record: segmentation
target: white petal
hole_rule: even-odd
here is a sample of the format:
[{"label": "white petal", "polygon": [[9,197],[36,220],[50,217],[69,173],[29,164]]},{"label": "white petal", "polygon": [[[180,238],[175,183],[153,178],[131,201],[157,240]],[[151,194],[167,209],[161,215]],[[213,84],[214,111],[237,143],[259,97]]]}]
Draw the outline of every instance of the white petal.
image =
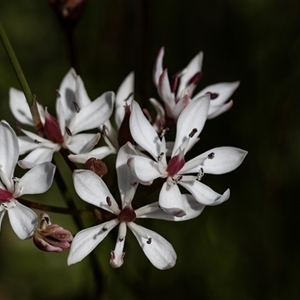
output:
[{"label": "white petal", "polygon": [[184,221],[189,220],[195,218],[201,214],[205,207],[205,205],[201,204],[197,201],[195,199],[192,195],[186,194],[182,194],[181,196],[184,203],[184,204],[186,215],[181,217],[178,217],[168,214],[161,209],[158,202],[153,203],[140,208],[136,210],[135,211],[137,218],[144,218],[157,219],[171,221]]},{"label": "white petal", "polygon": [[193,145],[194,140],[198,137],[202,130],[206,120],[209,107],[210,103],[210,95],[205,96],[201,97],[194,100],[182,111],[177,121],[175,142],[172,154],[173,157],[178,152],[179,148],[184,141],[195,128],[197,131],[192,138],[189,139],[189,146],[185,150],[185,154],[189,149],[191,145]]},{"label": "white petal", "polygon": [[83,133],[81,134],[77,134],[72,136],[68,139],[67,146],[70,151],[76,154],[83,153],[85,153],[91,150],[98,142],[100,138],[100,134],[87,133]]},{"label": "white petal", "polygon": [[134,175],[137,178],[142,182],[151,182],[155,179],[160,177],[164,175],[159,172],[158,165],[158,163],[157,163],[152,159],[146,157],[136,156],[136,155],[131,157],[128,161],[128,165],[131,171]]},{"label": "white petal", "polygon": [[19,190],[14,192],[18,193],[18,197],[25,194],[40,194],[45,192],[49,189],[52,184],[56,166],[52,164],[49,162],[44,162],[44,163],[37,165],[31,169],[21,178],[20,177],[19,184],[20,188],[22,189],[20,193],[19,194]]},{"label": "white petal", "polygon": [[67,261],[68,265],[75,264],[83,259],[95,249],[95,248],[108,234],[118,223],[118,219],[114,219],[109,221],[93,227],[85,229],[77,233],[74,238],[72,242],[70,250]]},{"label": "white petal", "polygon": [[163,101],[167,107],[166,108],[167,115],[170,117],[172,117],[171,113],[175,106],[175,95],[171,91],[170,83],[168,77],[167,69],[163,71],[163,72],[159,79],[158,92],[158,93],[160,97]]},{"label": "white petal", "polygon": [[193,58],[189,63],[185,69],[186,69],[186,72],[180,78],[180,82],[177,94],[180,95],[183,90],[188,86],[188,83],[193,76],[197,73],[201,71],[202,67],[203,56],[203,52],[201,52]]},{"label": "white petal", "polygon": [[29,169],[37,165],[45,162],[49,162],[51,161],[53,156],[54,150],[58,151],[60,149],[52,149],[45,147],[41,147],[39,148],[38,148],[29,153],[23,160],[18,161],[18,164],[21,168],[25,169]]},{"label": "white petal", "polygon": [[109,119],[112,113],[113,109],[114,100],[115,96],[113,92],[106,92],[99,97],[88,105],[80,109],[80,111],[72,116],[72,120],[70,122],[69,126],[68,126],[72,133],[74,135],[79,132],[99,127],[102,124]]},{"label": "white petal", "polygon": [[125,99],[127,104],[127,105],[131,105],[131,102],[133,98],[134,88],[134,74],[132,71],[124,80],[121,84],[116,94],[116,105],[115,118],[115,122],[118,128],[119,128],[124,118],[125,112],[124,105],[125,107]]},{"label": "white petal", "polygon": [[144,115],[139,105],[136,101],[132,101],[130,121],[130,128],[131,134],[136,143],[149,152],[153,157],[153,158],[157,159],[161,145],[161,142],[156,132]]},{"label": "white petal", "polygon": [[87,93],[83,82],[81,78],[76,73],[74,69],[70,69],[70,70],[64,78],[60,87],[59,92],[60,97],[56,100],[56,109],[57,117],[60,127],[61,131],[64,132],[66,123],[68,124],[73,115],[77,113],[77,111],[90,104],[91,101]]},{"label": "white petal", "polygon": [[136,190],[138,186],[138,179],[134,176],[129,167],[127,164],[128,158],[137,153],[127,144],[123,146],[119,149],[116,161],[116,166],[118,182],[119,191],[121,196],[122,206],[123,207],[130,203],[134,196]]},{"label": "white petal", "polygon": [[115,153],[115,149],[111,149],[110,147],[104,146],[102,147],[96,148],[91,151],[87,153],[77,154],[72,154],[68,155],[69,160],[73,162],[81,164],[85,164],[85,163],[88,159],[93,158],[99,159],[101,160],[107,156]]},{"label": "white petal", "polygon": [[229,189],[225,191],[223,195],[219,194],[214,191],[209,187],[201,182],[197,181],[195,176],[183,176],[181,180],[178,183],[181,185],[191,193],[199,203],[206,205],[213,205],[220,204],[225,201],[229,199],[230,193],[229,194]]},{"label": "white petal", "polygon": [[11,226],[19,238],[23,240],[29,238],[33,235],[35,227],[37,226],[38,220],[37,216],[34,211],[23,205],[17,201],[14,202],[16,206],[7,210]]},{"label": "white petal", "polygon": [[118,268],[122,266],[124,262],[124,258],[123,260],[125,254],[123,251],[125,242],[125,238],[127,229],[126,223],[125,222],[121,222],[119,227],[119,231],[115,248],[111,253],[111,256],[110,263],[113,268]]},{"label": "white petal", "polygon": [[142,249],[147,257],[153,265],[157,268],[161,270],[172,268],[176,263],[177,256],[175,251],[172,245],[160,235],[155,232],[145,228],[142,229],[148,234],[148,240],[137,234],[138,231],[137,228],[142,227],[134,223],[128,223],[128,226],[132,231],[136,237]]},{"label": "white petal", "polygon": [[9,93],[9,105],[12,112],[17,121],[23,124],[29,125],[33,126],[33,121],[31,112],[28,104],[24,94],[23,92],[18,90],[14,88],[10,88]]},{"label": "white petal", "polygon": [[186,215],[185,208],[185,204],[183,200],[182,202],[182,196],[180,191],[177,185],[175,184],[170,184],[167,182],[165,182],[162,187],[159,196],[159,205],[163,211],[174,216],[181,217],[182,217]]},{"label": "white petal", "polygon": [[217,106],[226,102],[231,96],[238,87],[240,83],[241,82],[237,81],[235,82],[231,82],[219,83],[208,86],[202,90],[197,94],[194,97],[195,100],[197,97],[205,95],[207,93],[214,93],[219,95],[216,99],[211,100],[211,106]]},{"label": "white petal", "polygon": [[[81,169],[83,170],[75,170],[73,173],[74,186],[77,193],[82,200],[116,214],[120,212],[118,205],[106,185],[101,178],[91,171]],[[107,199],[109,199],[111,203],[108,203]]]},{"label": "white petal", "polygon": [[0,121],[0,164],[2,167],[2,171],[6,174],[8,178],[12,178],[19,154],[19,150],[18,141],[17,137],[14,131],[8,123],[4,121]]},{"label": "white petal", "polygon": [[210,119],[214,118],[227,111],[232,107],[233,103],[233,102],[231,99],[230,101],[224,104],[217,106],[212,106],[211,104],[208,114],[208,119]]},{"label": "white petal", "polygon": [[1,232],[1,227],[2,221],[6,211],[4,208],[3,209],[1,205],[0,208],[0,230]]},{"label": "white petal", "polygon": [[[187,162],[185,166],[182,168],[181,172],[191,173],[195,173],[199,172],[200,167],[203,167],[204,173],[213,174],[222,174],[230,172],[237,168],[243,161],[248,152],[238,148],[232,147],[217,147],[219,148],[214,148],[202,154]],[[204,159],[213,153],[214,153],[214,158],[210,159]]]},{"label": "white petal", "polygon": [[164,47],[162,47],[159,52],[156,60],[153,72],[153,80],[156,87],[158,87],[159,81],[159,79],[163,71],[163,67],[162,65],[164,54]]}]

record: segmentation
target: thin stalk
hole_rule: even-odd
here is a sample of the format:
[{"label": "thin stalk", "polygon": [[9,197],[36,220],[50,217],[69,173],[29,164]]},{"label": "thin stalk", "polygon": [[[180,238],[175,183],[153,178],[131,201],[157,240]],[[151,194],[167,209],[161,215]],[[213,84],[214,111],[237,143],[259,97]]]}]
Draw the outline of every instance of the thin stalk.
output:
[{"label": "thin stalk", "polygon": [[73,209],[61,207],[54,206],[42,204],[19,198],[18,197],[18,201],[26,206],[31,208],[49,212],[59,213],[62,214],[75,215],[85,217],[95,217],[95,215],[93,211],[92,210],[80,209]]},{"label": "thin stalk", "polygon": [[10,60],[17,77],[24,93],[28,103],[30,107],[32,106],[33,102],[33,96],[30,89],[26,79],[19,63],[14,51],[6,34],[2,26],[1,21],[0,24],[0,37],[2,41],[4,47]]}]

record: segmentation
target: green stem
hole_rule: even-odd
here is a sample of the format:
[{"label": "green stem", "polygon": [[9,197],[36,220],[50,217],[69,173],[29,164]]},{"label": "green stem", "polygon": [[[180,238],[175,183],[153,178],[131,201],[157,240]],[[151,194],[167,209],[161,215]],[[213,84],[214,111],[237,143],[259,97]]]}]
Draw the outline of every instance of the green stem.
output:
[{"label": "green stem", "polygon": [[2,41],[4,47],[10,60],[21,86],[26,98],[29,105],[31,107],[33,103],[33,96],[30,89],[26,79],[19,63],[14,51],[6,34],[2,26],[1,21],[0,23],[0,37]]}]

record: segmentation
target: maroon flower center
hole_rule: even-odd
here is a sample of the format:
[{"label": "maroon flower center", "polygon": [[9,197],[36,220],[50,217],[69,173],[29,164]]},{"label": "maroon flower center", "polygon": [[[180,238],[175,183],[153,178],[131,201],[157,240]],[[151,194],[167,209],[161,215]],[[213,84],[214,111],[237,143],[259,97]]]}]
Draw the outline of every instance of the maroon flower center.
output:
[{"label": "maroon flower center", "polygon": [[64,140],[60,130],[60,128],[57,120],[47,112],[45,114],[45,119],[44,130],[46,137],[52,141],[53,142],[58,144],[62,144]]},{"label": "maroon flower center", "polygon": [[131,222],[135,221],[136,217],[135,211],[132,208],[126,207],[119,213],[118,218],[118,220],[121,222]]},{"label": "maroon flower center", "polygon": [[13,198],[13,194],[10,192],[6,190],[0,189],[0,202],[8,202]]},{"label": "maroon flower center", "polygon": [[169,176],[172,177],[178,173],[185,164],[185,162],[184,157],[180,154],[171,158],[168,164],[166,171],[167,171]]}]

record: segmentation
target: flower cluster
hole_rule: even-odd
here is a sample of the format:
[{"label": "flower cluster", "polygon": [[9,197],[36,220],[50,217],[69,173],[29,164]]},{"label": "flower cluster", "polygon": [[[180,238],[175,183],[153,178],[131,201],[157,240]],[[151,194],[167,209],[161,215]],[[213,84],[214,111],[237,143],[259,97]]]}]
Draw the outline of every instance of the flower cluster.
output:
[{"label": "flower cluster", "polygon": [[[198,217],[206,206],[220,205],[230,197],[229,189],[220,194],[201,182],[204,174],[223,174],[234,170],[241,164],[247,153],[242,149],[231,147],[220,147],[211,149],[187,161],[186,155],[199,140],[199,136],[207,120],[215,117],[228,110],[233,102],[229,99],[240,82],[213,84],[193,95],[194,91],[201,79],[203,54],[199,53],[184,69],[173,76],[173,83],[169,81],[167,69],[163,69],[164,48],[162,48],[157,57],[153,73],[153,79],[161,102],[153,98],[149,99],[156,112],[156,117],[152,118],[147,110],[141,108],[134,96],[134,74],[130,72],[116,92],[107,92],[91,102],[80,76],[72,69],[66,75],[57,91],[56,110],[56,117],[39,103],[34,102],[36,109],[33,115],[22,92],[11,88],[9,100],[11,111],[19,123],[18,127],[24,135],[18,137],[7,122],[1,120],[0,127],[0,225],[6,211],[13,229],[20,239],[33,238],[34,243],[39,249],[50,252],[60,252],[69,247],[68,265],[80,262],[119,224],[116,244],[110,255],[110,265],[115,268],[120,267],[124,261],[124,249],[127,227],[131,230],[150,262],[158,269],[168,269],[175,265],[177,256],[173,247],[166,239],[157,233],[138,224],[138,219],[147,218],[171,221],[184,221]],[[96,207],[97,225],[81,230],[73,237],[71,233],[57,224],[52,224],[48,215],[43,212],[39,228],[36,214],[28,207],[22,204],[22,195],[44,193],[51,187],[56,167],[51,162],[55,152],[60,152],[66,160],[73,173],[74,188],[82,200]],[[120,197],[113,195],[106,183],[107,168],[103,160],[109,155],[115,155],[116,161],[117,184]],[[158,200],[141,207],[137,200],[139,184],[147,186],[149,192],[160,189]],[[13,174],[17,163],[21,168],[30,170],[21,178],[16,178]],[[165,141],[172,126],[176,132],[175,140]],[[23,129],[20,124],[34,126],[35,132]],[[101,214],[107,212],[108,218],[97,217],[97,212]],[[19,161],[19,155],[26,155]],[[79,168],[78,165],[84,164],[84,168]]]}]

